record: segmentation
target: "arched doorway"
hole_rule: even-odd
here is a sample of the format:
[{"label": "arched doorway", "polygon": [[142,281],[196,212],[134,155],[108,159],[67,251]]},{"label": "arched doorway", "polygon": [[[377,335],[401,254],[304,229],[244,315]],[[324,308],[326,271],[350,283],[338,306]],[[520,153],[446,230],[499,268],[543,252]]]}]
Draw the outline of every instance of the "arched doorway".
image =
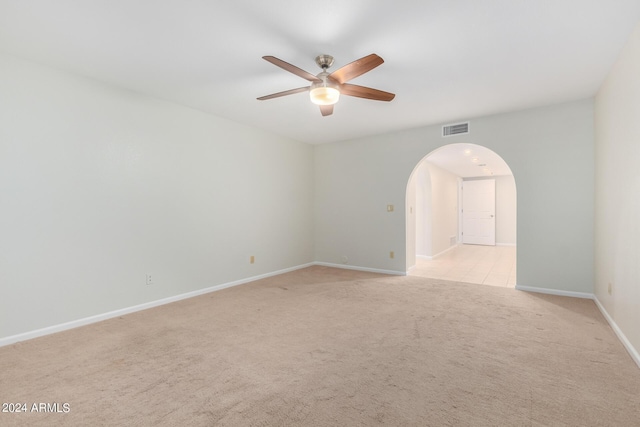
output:
[{"label": "arched doorway", "polygon": [[445,280],[508,287],[516,287],[516,190],[515,179],[508,165],[498,154],[485,147],[474,144],[458,143],[443,146],[426,155],[415,167],[407,183],[406,212],[407,274]]}]

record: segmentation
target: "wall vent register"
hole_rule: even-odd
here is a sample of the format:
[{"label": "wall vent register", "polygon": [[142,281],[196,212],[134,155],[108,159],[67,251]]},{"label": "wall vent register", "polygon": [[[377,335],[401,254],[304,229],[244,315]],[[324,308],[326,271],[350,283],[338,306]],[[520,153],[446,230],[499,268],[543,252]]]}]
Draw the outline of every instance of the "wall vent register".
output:
[{"label": "wall vent register", "polygon": [[442,131],[442,136],[445,137],[469,133],[469,122],[462,123],[443,126]]}]

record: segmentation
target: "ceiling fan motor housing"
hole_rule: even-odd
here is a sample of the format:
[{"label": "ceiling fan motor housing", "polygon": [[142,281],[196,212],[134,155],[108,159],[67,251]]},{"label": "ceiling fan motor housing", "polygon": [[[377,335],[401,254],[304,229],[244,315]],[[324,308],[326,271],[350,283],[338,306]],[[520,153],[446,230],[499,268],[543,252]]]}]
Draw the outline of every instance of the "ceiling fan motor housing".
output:
[{"label": "ceiling fan motor housing", "polygon": [[328,69],[332,66],[334,62],[334,58],[330,55],[323,54],[323,55],[316,56],[315,61],[318,66],[324,70]]}]

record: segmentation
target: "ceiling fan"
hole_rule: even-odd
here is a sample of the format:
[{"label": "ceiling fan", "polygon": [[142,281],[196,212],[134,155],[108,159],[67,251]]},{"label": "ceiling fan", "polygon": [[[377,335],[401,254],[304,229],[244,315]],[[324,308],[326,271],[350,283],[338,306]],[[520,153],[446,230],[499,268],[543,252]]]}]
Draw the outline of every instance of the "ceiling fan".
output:
[{"label": "ceiling fan", "polygon": [[319,74],[314,75],[295,66],[272,56],[262,56],[265,60],[283,69],[311,82],[311,85],[259,97],[258,100],[266,100],[302,92],[309,91],[311,101],[319,106],[323,117],[333,114],[334,104],[338,102],[340,94],[373,100],[388,101],[394,100],[395,94],[367,87],[350,84],[347,82],[375,68],[384,62],[382,58],[375,54],[371,54],[346,65],[331,73],[327,71],[333,64],[334,58],[329,55],[320,55],[316,57],[315,62],[323,70]]}]

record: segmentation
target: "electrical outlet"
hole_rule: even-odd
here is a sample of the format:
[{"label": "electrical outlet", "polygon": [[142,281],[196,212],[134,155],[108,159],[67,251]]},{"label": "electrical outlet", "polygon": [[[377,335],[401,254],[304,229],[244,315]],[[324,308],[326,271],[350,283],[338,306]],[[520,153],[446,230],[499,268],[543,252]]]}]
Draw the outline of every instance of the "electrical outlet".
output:
[{"label": "electrical outlet", "polygon": [[608,288],[607,290],[609,295],[612,295],[612,284],[610,281],[608,284]]},{"label": "electrical outlet", "polygon": [[388,205],[387,206],[387,212],[393,212],[394,210],[394,205],[390,204]]},{"label": "electrical outlet", "polygon": [[250,256],[250,264],[254,264],[255,262],[255,256],[251,255],[253,256]]},{"label": "electrical outlet", "polygon": [[153,279],[151,274],[149,273],[147,273],[146,276],[146,285],[152,285],[153,283]]},{"label": "electrical outlet", "polygon": [[390,258],[393,259],[394,259],[395,256],[394,251],[390,251]]}]

